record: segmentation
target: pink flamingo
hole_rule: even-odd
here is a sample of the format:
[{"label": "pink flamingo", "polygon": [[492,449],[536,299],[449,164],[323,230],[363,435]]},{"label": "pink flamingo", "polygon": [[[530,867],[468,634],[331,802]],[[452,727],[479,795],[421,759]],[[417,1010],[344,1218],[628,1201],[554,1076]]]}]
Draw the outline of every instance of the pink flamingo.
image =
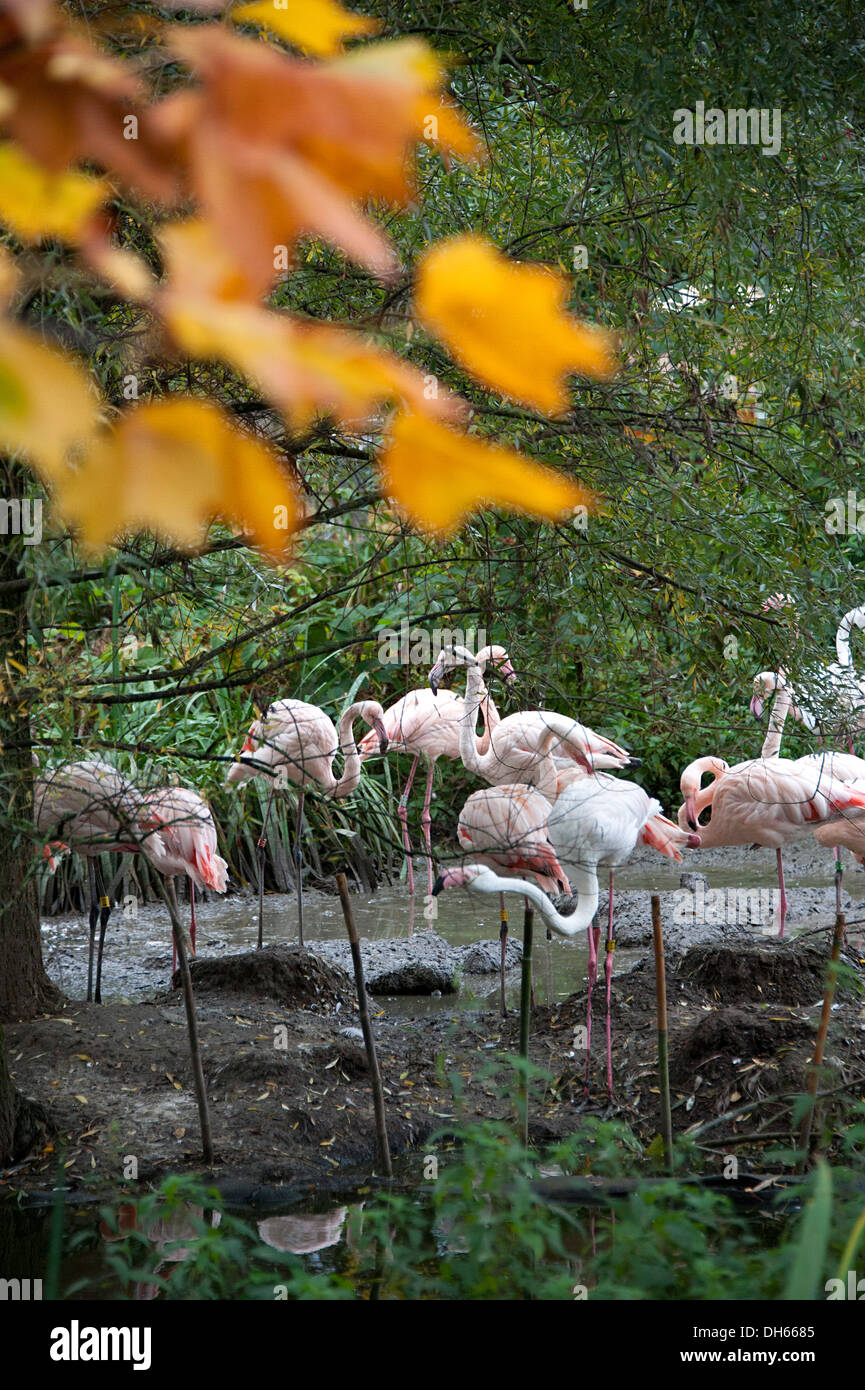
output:
[{"label": "pink flamingo", "polygon": [[488,751],[480,753],[474,743],[472,732],[480,698],[481,674],[475,658],[463,647],[455,646],[442,652],[430,674],[430,685],[435,693],[446,670],[462,664],[467,668],[467,684],[460,738],[460,754],[466,768],[493,785],[511,784],[521,782],[534,786],[551,802],[556,800],[559,770],[563,759],[571,759],[589,773],[603,766],[620,768],[640,765],[624,749],[568,716],[545,710],[523,711],[504,718],[491,730]]},{"label": "pink flamingo", "polygon": [[[283,699],[270,705],[264,719],[253,722],[237,759],[232,763],[226,779],[229,784],[241,783],[263,772],[286,779],[299,787],[295,851],[299,928],[299,942],[303,946],[303,915],[301,841],[305,788],[314,784],[331,799],[348,797],[357,787],[361,776],[361,759],[354,739],[353,726],[357,718],[363,718],[376,732],[382,753],[387,749],[387,735],[384,725],[384,710],[376,701],[355,701],[341,716],[338,731],[326,713],[317,706],[295,699]],[[259,949],[263,944],[263,893],[266,828],[274,790],[277,784],[274,779],[258,844],[259,858]],[[337,779],[332,766],[338,751],[344,758],[342,775]]]},{"label": "pink flamingo", "polygon": [[[597,976],[597,962],[600,928],[593,927],[599,904],[598,868],[605,868],[611,873],[629,858],[650,822],[661,813],[660,804],[636,784],[600,773],[573,782],[566,787],[548,814],[547,829],[559,863],[565,868],[577,893],[577,907],[571,915],[560,914],[538,885],[527,880],[502,878],[484,864],[445,871],[435,888],[462,885],[477,893],[520,893],[537,907],[548,928],[560,935],[572,938],[585,928],[588,933],[589,955],[589,985],[587,1009],[585,1087],[589,1084],[592,1007],[592,995]],[[605,969],[607,1010],[606,1025],[606,1067],[608,1092],[612,1100],[613,1092],[610,1001],[614,942],[610,911]],[[653,841],[657,832],[649,831]]]},{"label": "pink flamingo", "polygon": [[[551,810],[550,804],[538,791],[523,784],[484,788],[472,794],[463,807],[459,818],[457,836],[461,848],[477,862],[512,873],[530,873],[542,888],[551,892],[570,892],[570,885],[549,838],[547,821]],[[500,929],[501,1014],[506,1017],[505,983],[508,919],[506,910],[502,906]]]},{"label": "pink flamingo", "polygon": [[[830,759],[810,758],[795,761],[774,757],[747,761],[731,767],[722,759],[708,755],[692,762],[681,774],[680,785],[684,800],[677,817],[680,828],[698,832],[704,847],[748,844],[775,848],[780,898],[779,937],[783,937],[787,906],[783,872],[782,845],[811,834],[819,824],[835,823],[841,817],[860,815],[865,808],[865,788],[859,790],[832,776]],[[707,807],[711,807],[711,821],[704,827],[698,819]],[[707,773],[713,778],[708,786],[702,787],[702,776]]]},{"label": "pink flamingo", "polygon": [[[389,751],[412,753],[413,761],[398,807],[398,814],[406,861],[408,890],[411,896],[415,891],[411,844],[408,829],[408,802],[420,757],[426,758],[428,767],[421,821],[426,850],[428,885],[428,894],[432,893],[433,873],[430,807],[436,764],[440,756],[455,761],[460,759],[460,739],[465,710],[463,698],[450,691],[435,692],[429,688],[415,688],[383,711],[383,720]],[[479,739],[471,729],[479,750],[485,752],[489,745],[490,732],[501,720],[491,696],[482,684],[482,678],[487,662],[491,663],[510,685],[516,678],[504,647],[494,645],[483,648],[476,659],[481,678],[478,702],[485,730]],[[360,756],[364,760],[376,752],[375,732],[371,731],[359,743]]]},{"label": "pink flamingo", "polygon": [[[159,789],[143,795],[137,823],[148,833],[141,845],[149,860],[163,876],[169,878],[185,874],[190,880],[190,937],[193,956],[196,948],[195,888],[208,888],[221,894],[226,892],[228,864],[217,854],[217,832],[210,808],[198,792],[188,788],[178,786]],[[100,937],[97,967],[97,992],[101,975],[102,941]],[[176,943],[173,949],[172,975],[176,968]]]},{"label": "pink flamingo", "polygon": [[[813,729],[813,722],[805,711],[795,703],[783,673],[762,672],[755,677],[751,711],[757,718],[761,718],[765,701],[774,694],[768,729],[761,753],[763,757],[775,756],[778,752],[787,715]],[[839,820],[817,827],[814,832],[815,839],[823,846],[831,849],[833,854],[836,897],[836,910],[840,912],[843,866],[840,856],[840,847],[847,848],[865,867],[865,825],[856,820]],[[865,786],[865,761],[852,754],[826,752],[808,755],[795,761],[796,765],[805,769],[826,768],[832,776],[845,783]],[[854,610],[845,616],[846,621],[862,610]]]},{"label": "pink flamingo", "polygon": [[[34,780],[34,820],[37,830],[49,837],[44,853],[54,868],[52,850],[72,850],[87,859],[91,904],[90,909],[87,1002],[94,1000],[93,980],[96,927],[100,924],[100,953],[112,906],[106,893],[98,858],[104,852],[136,852],[139,848],[135,825],[141,797],[132,783],[110,764],[95,758],[62,765],[37,774]],[[95,1001],[101,1003],[100,979],[97,974]],[[156,837],[149,837],[152,849],[156,847]]]}]

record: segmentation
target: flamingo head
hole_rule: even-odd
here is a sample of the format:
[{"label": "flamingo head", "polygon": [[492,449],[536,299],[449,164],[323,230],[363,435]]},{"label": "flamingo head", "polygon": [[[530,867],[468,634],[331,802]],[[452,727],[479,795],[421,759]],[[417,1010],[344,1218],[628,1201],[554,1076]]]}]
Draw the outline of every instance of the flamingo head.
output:
[{"label": "flamingo head", "polygon": [[477,658],[478,664],[491,664],[502,678],[506,685],[512,685],[517,678],[506,649],[499,645],[490,645],[482,649],[478,654]]},{"label": "flamingo head", "polygon": [[[389,742],[389,738],[384,721],[384,711],[382,707],[377,701],[369,700],[363,702],[359,712],[362,719],[367,723],[378,738],[378,752],[383,755],[387,753]],[[374,751],[371,735],[367,735],[361,742],[359,748],[362,754],[368,755]]]},{"label": "flamingo head", "polygon": [[784,688],[786,684],[783,673],[779,672],[764,671],[755,676],[753,683],[753,692],[749,707],[751,715],[758,720],[762,719],[766,701],[780,689]]},{"label": "flamingo head", "polygon": [[453,644],[451,647],[442,649],[428,677],[429,686],[435,696],[447,672],[459,665],[477,665],[479,661],[466,649]]},{"label": "flamingo head", "polygon": [[498,879],[496,874],[489,866],[477,864],[469,864],[464,866],[445,869],[438,877],[432,889],[433,896],[438,896],[444,889],[457,886],[462,886],[476,892],[495,892]]}]

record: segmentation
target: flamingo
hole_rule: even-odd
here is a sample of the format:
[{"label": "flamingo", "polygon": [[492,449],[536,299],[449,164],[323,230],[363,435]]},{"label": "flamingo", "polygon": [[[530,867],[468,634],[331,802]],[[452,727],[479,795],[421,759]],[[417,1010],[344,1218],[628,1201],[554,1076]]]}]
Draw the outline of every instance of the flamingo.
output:
[{"label": "flamingo", "polygon": [[[780,897],[779,937],[783,937],[787,905],[783,874],[782,845],[810,834],[820,824],[833,824],[841,817],[860,815],[865,808],[865,791],[844,783],[832,773],[832,761],[843,754],[823,758],[816,756],[794,761],[775,756],[746,761],[731,767],[722,759],[710,755],[694,760],[681,774],[680,785],[684,800],[677,817],[679,827],[698,832],[705,847],[747,844],[775,848]],[[708,806],[712,810],[710,823],[701,826],[699,816]],[[708,786],[702,787],[702,776],[707,773],[713,778]]]},{"label": "flamingo", "polygon": [[[241,783],[266,770],[299,786],[295,851],[299,926],[299,942],[303,946],[303,909],[301,863],[301,839],[305,788],[314,784],[331,799],[348,797],[357,787],[361,774],[361,759],[354,739],[353,726],[357,718],[362,718],[376,731],[382,753],[388,747],[382,706],[376,701],[356,701],[343,712],[337,731],[328,715],[317,706],[295,699],[282,699],[270,705],[263,720],[257,720],[251,726],[238,758],[232,763],[226,779],[229,784]],[[267,818],[275,786],[273,782],[259,842],[259,949],[263,943],[263,884]],[[336,778],[333,765],[337,751],[342,752],[344,759],[342,775]]]},{"label": "flamingo", "polygon": [[[413,753],[413,762],[398,807],[398,814],[405,853],[409,894],[414,895],[414,876],[408,824],[407,805],[420,757],[426,757],[428,768],[421,821],[426,849],[428,893],[433,891],[433,866],[430,807],[436,762],[441,757],[456,761],[460,759],[460,738],[465,709],[463,699],[451,691],[436,692],[429,688],[418,688],[410,691],[383,712],[384,729],[390,751]],[[488,661],[495,666],[509,685],[516,679],[506,650],[499,645],[483,647],[476,659],[482,677]],[[480,681],[479,705],[484,725],[483,735],[477,739],[478,751],[485,752],[489,745],[490,732],[501,720],[491,696]],[[360,742],[359,749],[362,761],[376,752],[375,731],[371,730]]]},{"label": "flamingo", "polygon": [[[34,817],[37,828],[51,837],[48,847],[72,848],[88,859],[91,894],[87,1000],[101,1003],[101,980],[105,935],[111,911],[97,860],[101,852],[142,852],[155,869],[166,877],[185,872],[192,882],[190,940],[195,951],[194,885],[225,893],[227,884],[227,864],[217,853],[216,831],[210,810],[198,792],[184,787],[167,787],[144,794],[110,764],[96,759],[63,765],[36,778],[34,789]],[[97,920],[99,935],[94,988],[94,951]]]},{"label": "flamingo", "polygon": [[[96,927],[100,924],[100,950],[111,911],[111,903],[106,893],[98,858],[104,852],[137,852],[139,845],[134,826],[140,802],[140,793],[115,767],[97,758],[62,765],[37,775],[34,780],[34,820],[37,831],[49,837],[44,852],[54,869],[52,849],[75,851],[87,860],[91,900],[90,910],[87,1002],[94,1000],[93,977]],[[95,1001],[101,1003],[100,982],[97,974]],[[157,836],[149,836],[148,841],[152,850],[157,848]]]},{"label": "flamingo", "polygon": [[504,718],[491,730],[488,751],[480,753],[473,742],[472,731],[480,698],[481,674],[475,658],[464,647],[455,646],[442,652],[429,677],[431,689],[436,692],[445,671],[461,664],[467,667],[467,684],[460,738],[460,754],[465,767],[493,785],[521,782],[534,786],[552,803],[556,798],[559,766],[562,760],[572,759],[590,773],[603,766],[620,768],[640,765],[624,749],[568,716],[545,710],[523,711]]},{"label": "flamingo", "polygon": [[[648,823],[662,811],[659,803],[636,784],[600,773],[569,784],[551,809],[547,821],[548,834],[558,862],[567,871],[577,895],[577,907],[571,915],[560,914],[537,884],[526,879],[500,877],[486,864],[472,864],[460,869],[449,869],[439,880],[433,892],[459,884],[476,893],[520,893],[538,908],[548,928],[560,935],[572,938],[586,928],[589,948],[585,1088],[587,1094],[589,1083],[593,988],[596,981],[600,927],[593,927],[599,904],[598,868],[606,868],[611,874],[630,857]],[[606,1001],[606,1073],[609,1098],[613,1099],[612,1053],[610,1002],[614,944],[612,914],[610,910],[605,967]]]},{"label": "flamingo", "polygon": [[[786,719],[790,715],[810,728],[808,713],[795,703],[783,673],[762,672],[755,677],[751,711],[757,718],[761,718],[765,701],[774,691],[774,696],[768,731],[760,754],[764,757],[777,755]],[[841,820],[817,827],[814,832],[815,839],[824,847],[830,848],[833,854],[836,896],[836,910],[840,912],[843,865],[840,858],[840,848],[845,847],[865,868],[865,827],[857,820],[845,821]],[[852,754],[834,752],[807,755],[794,761],[805,769],[828,765],[831,775],[846,783],[865,784],[865,761]]]},{"label": "flamingo", "polygon": [[[228,864],[217,854],[217,835],[212,813],[202,796],[195,790],[180,786],[162,788],[144,795],[137,822],[148,834],[141,845],[149,860],[163,876],[169,878],[185,874],[190,880],[190,938],[194,956],[196,943],[195,888],[208,888],[221,894],[226,892]],[[100,939],[97,966],[97,992],[101,975],[103,935]],[[176,944],[173,948],[172,976],[176,968]]]},{"label": "flamingo", "polygon": [[[799,708],[797,716],[810,729],[816,728],[818,722],[813,709],[829,702],[834,713],[833,723],[837,731],[846,736],[850,755],[855,753],[851,733],[865,729],[865,682],[857,674],[854,668],[850,644],[852,629],[865,627],[865,605],[851,609],[843,615],[837,628],[835,637],[836,661],[821,668],[815,673],[815,688],[813,692],[799,693],[793,697]],[[790,595],[779,593],[771,596],[762,604],[763,609],[779,610],[786,607],[796,610],[794,601]],[[779,676],[785,680],[785,672],[779,671]],[[798,625],[793,629],[798,633]]]},{"label": "flamingo", "polygon": [[[550,803],[536,790],[523,784],[482,788],[469,797],[460,813],[457,835],[460,847],[475,859],[494,868],[530,873],[543,889],[553,892],[570,892],[570,885],[549,838],[547,821],[551,810]],[[508,924],[507,911],[502,908],[500,931],[501,958],[500,962],[501,1012],[506,1017],[505,976]]]}]

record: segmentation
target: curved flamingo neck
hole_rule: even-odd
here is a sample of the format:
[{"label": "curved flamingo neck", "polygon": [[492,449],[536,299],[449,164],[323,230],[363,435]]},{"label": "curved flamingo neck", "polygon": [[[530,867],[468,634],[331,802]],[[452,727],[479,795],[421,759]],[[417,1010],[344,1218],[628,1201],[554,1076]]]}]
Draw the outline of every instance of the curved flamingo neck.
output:
[{"label": "curved flamingo neck", "polygon": [[526,880],[493,876],[488,884],[478,885],[476,891],[519,894],[533,903],[548,926],[562,936],[572,937],[590,925],[596,913],[598,904],[598,885],[596,876],[592,875],[594,882],[594,892],[579,893],[577,907],[574,913],[567,916],[560,914],[539,886]]},{"label": "curved flamingo neck", "polygon": [[361,701],[353,704],[344,712],[340,719],[338,728],[339,750],[343,755],[344,761],[342,775],[327,792],[328,796],[335,798],[342,798],[351,794],[357,787],[360,781],[362,766],[360,756],[354,737],[353,726],[356,719],[361,715],[365,702]]}]

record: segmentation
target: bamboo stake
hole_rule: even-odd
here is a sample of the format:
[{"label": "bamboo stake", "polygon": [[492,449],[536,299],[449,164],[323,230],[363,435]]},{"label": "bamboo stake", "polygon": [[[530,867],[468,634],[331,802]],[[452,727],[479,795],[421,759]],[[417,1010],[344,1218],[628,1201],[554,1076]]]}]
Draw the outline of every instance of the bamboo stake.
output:
[{"label": "bamboo stake", "polygon": [[659,894],[652,894],[651,899],[656,985],[656,995],[658,1026],[658,1061],[662,1111],[662,1131],[666,1166],[669,1172],[673,1172],[673,1145],[669,1072],[668,1037],[664,953],[660,898]]},{"label": "bamboo stake", "polygon": [[[521,976],[519,1053],[524,1062],[528,1060],[531,1008],[533,927],[534,912],[531,906],[526,902],[524,915],[522,972]],[[520,1116],[522,1144],[528,1148],[528,1081],[524,1072],[520,1084]]]},{"label": "bamboo stake", "polygon": [[271,784],[260,835],[257,842],[258,876],[258,936],[257,949],[263,949],[264,884],[267,838],[267,827],[275,790],[275,778]]},{"label": "bamboo stake", "polygon": [[214,1156],[210,1117],[201,1054],[196,1009],[183,928],[178,912],[173,879],[169,879],[166,886],[160,875],[158,882],[160,891],[168,908],[181,975],[194,1081],[199,1113],[203,1160],[209,1166],[213,1166]]},{"label": "bamboo stake", "polygon": [[846,919],[843,913],[837,911],[835,922],[822,1007],[813,1056],[808,1072],[807,1089],[809,1104],[800,1128],[799,1147],[804,1151],[800,1167],[806,1166],[810,1150],[819,1076],[822,1065],[837,980],[837,968],[846,929]]},{"label": "bamboo stake", "polygon": [[337,873],[336,880],[350,944],[358,997],[359,1010],[370,1072],[373,1093],[375,1121],[381,1162],[386,1176],[392,1177],[392,1166],[387,1133],[382,1083],[367,1002],[359,940],[354,922],[345,873]]}]

